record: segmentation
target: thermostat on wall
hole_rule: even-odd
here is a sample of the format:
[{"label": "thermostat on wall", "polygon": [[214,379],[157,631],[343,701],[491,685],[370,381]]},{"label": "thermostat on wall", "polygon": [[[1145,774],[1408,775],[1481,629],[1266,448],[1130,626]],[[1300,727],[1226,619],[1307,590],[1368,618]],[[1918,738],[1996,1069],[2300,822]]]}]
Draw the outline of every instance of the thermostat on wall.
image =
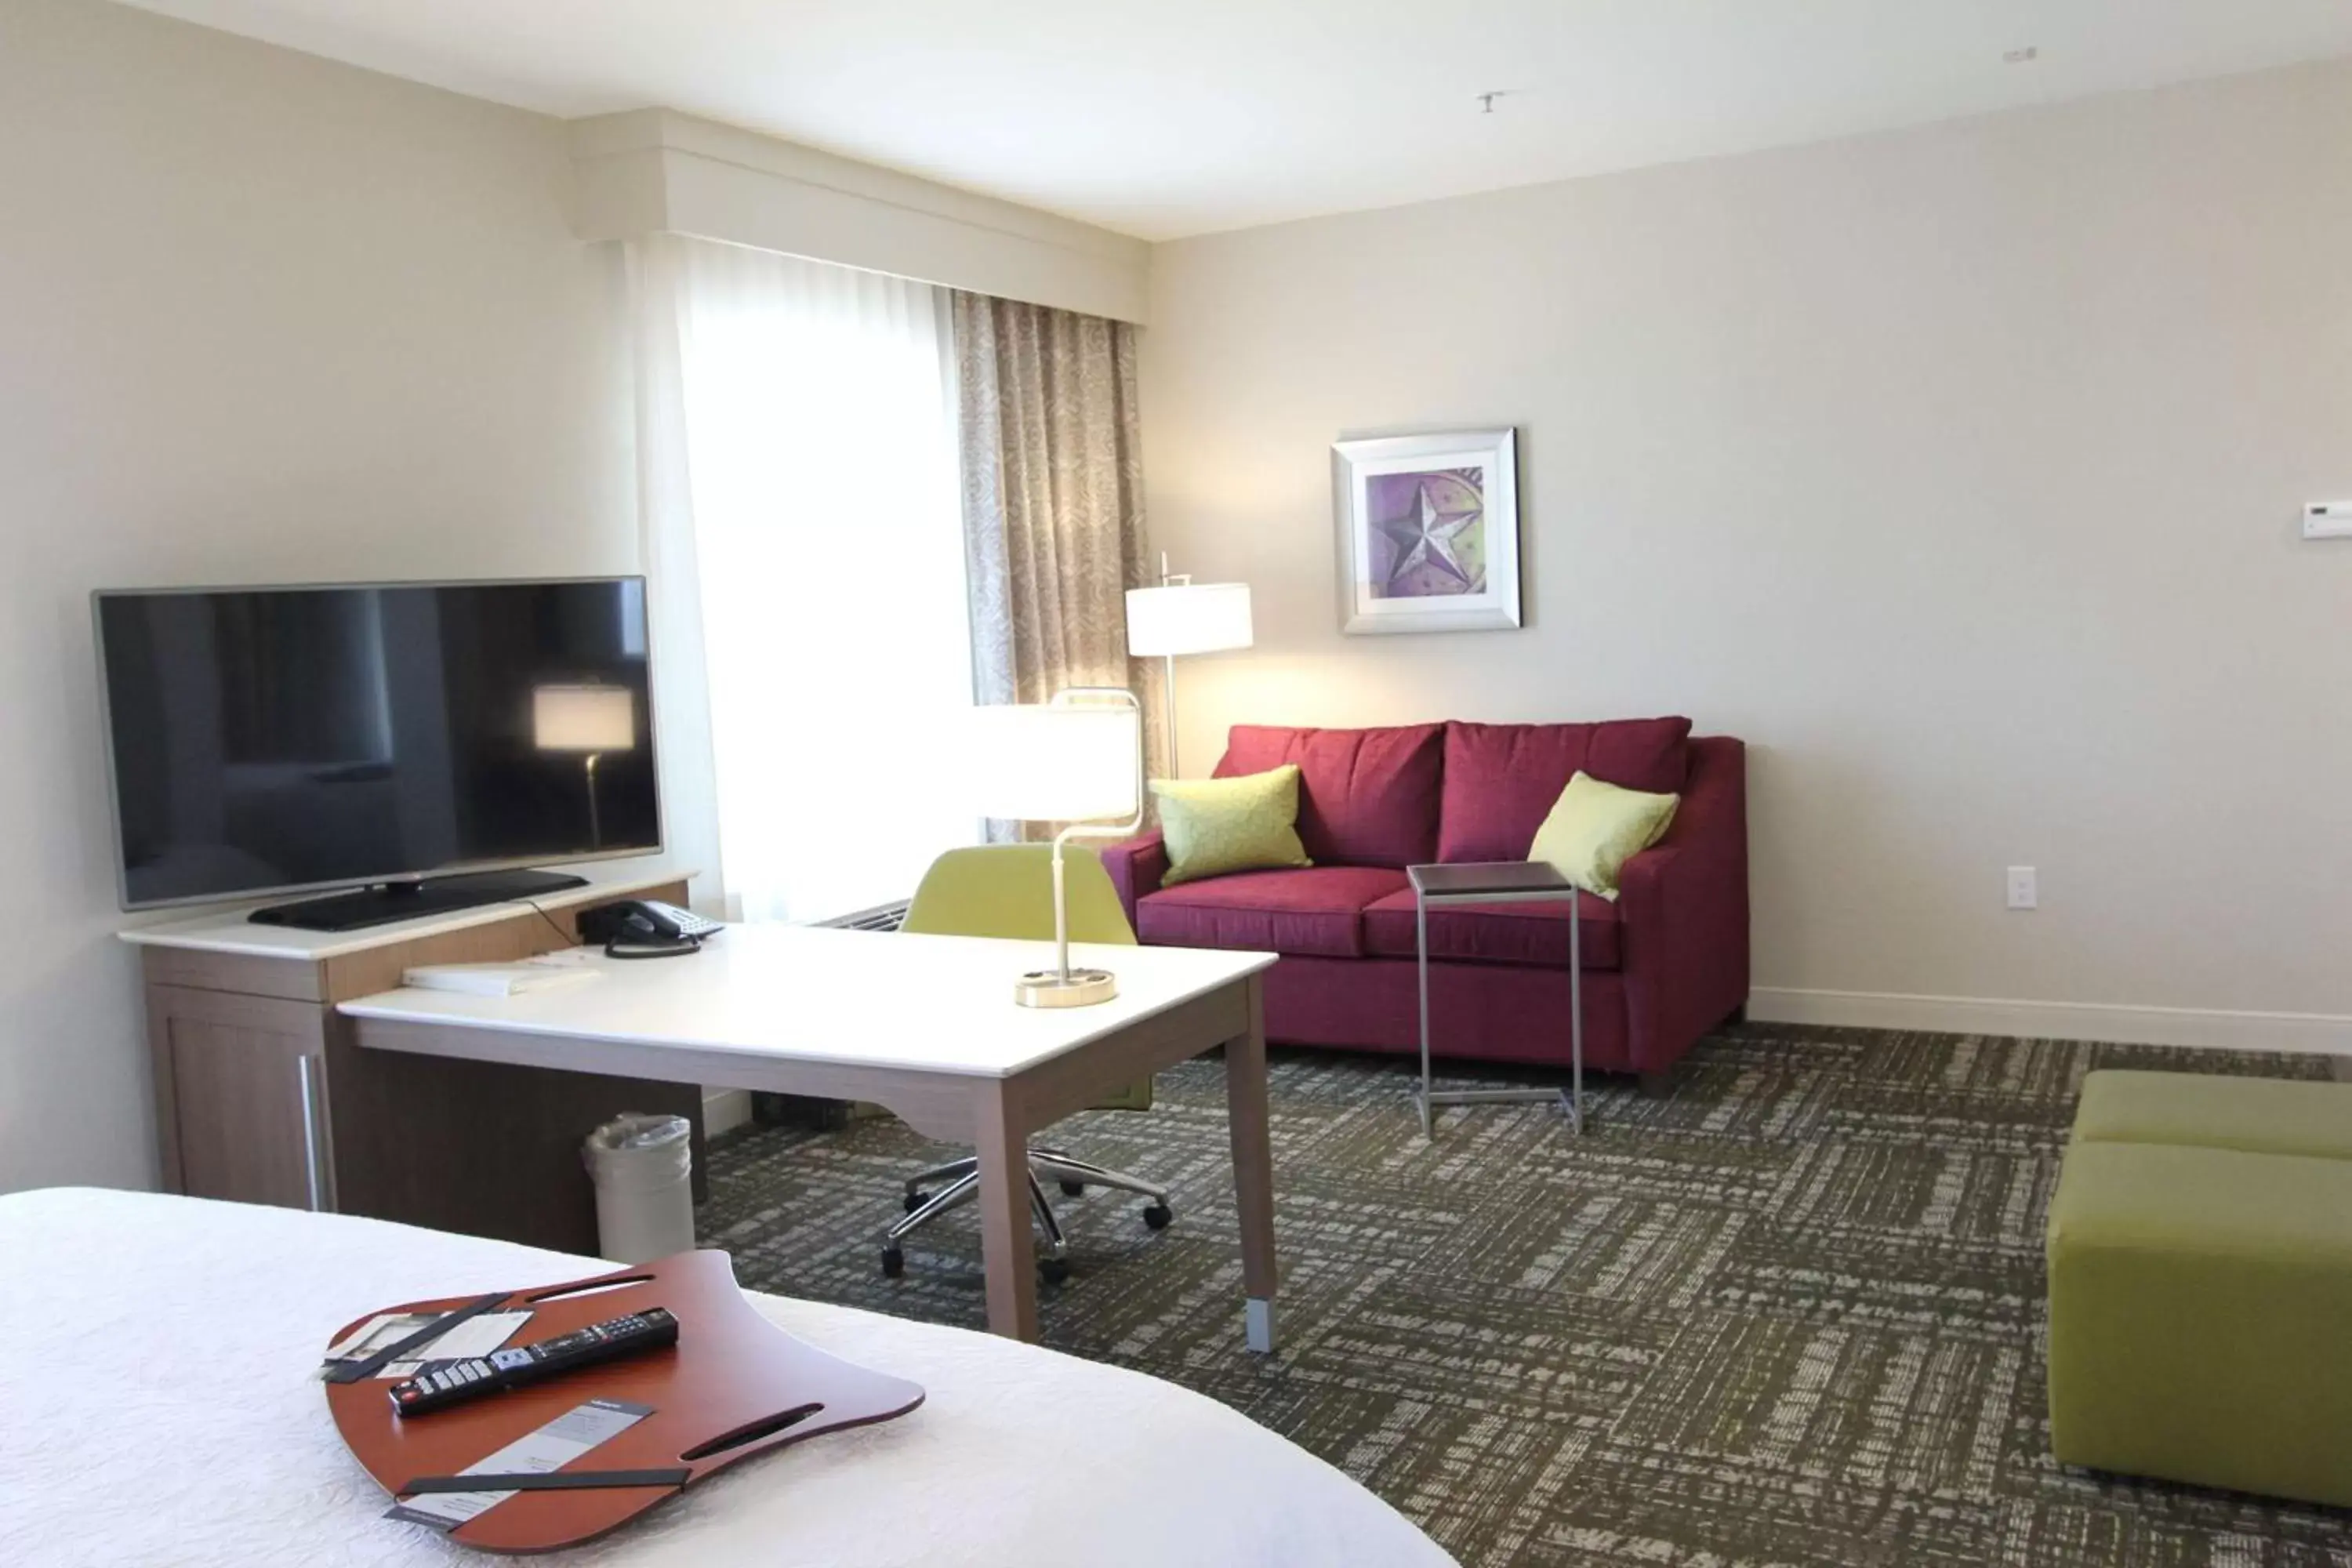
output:
[{"label": "thermostat on wall", "polygon": [[2303,522],[2304,538],[2352,537],[2352,500],[2329,503],[2311,503],[2307,505]]}]

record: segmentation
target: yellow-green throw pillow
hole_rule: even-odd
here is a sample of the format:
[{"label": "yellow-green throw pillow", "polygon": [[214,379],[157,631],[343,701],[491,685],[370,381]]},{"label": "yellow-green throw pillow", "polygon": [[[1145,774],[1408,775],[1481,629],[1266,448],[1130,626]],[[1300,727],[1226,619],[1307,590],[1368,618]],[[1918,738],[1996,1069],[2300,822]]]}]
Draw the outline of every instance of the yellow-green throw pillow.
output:
[{"label": "yellow-green throw pillow", "polygon": [[1297,764],[1286,764],[1265,773],[1221,779],[1151,781],[1150,787],[1156,799],[1170,866],[1161,886],[1244,870],[1310,867],[1296,829],[1300,771]]},{"label": "yellow-green throw pillow", "polygon": [[1618,898],[1621,869],[1630,858],[1654,844],[1669,828],[1678,805],[1678,795],[1629,790],[1597,780],[1580,771],[1573,776],[1537,833],[1528,858],[1549,864],[1577,886],[1612,902]]}]

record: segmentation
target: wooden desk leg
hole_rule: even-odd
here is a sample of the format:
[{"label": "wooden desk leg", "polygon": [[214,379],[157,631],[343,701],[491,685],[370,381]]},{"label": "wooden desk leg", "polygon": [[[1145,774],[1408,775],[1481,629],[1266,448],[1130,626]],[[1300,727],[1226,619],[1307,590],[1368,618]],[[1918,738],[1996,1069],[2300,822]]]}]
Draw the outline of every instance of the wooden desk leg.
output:
[{"label": "wooden desk leg", "polygon": [[1235,1178],[1245,1296],[1245,1331],[1248,1348],[1255,1352],[1271,1354],[1276,1344],[1275,1305],[1278,1274],[1275,1242],[1267,1068],[1264,1028],[1262,977],[1254,975],[1246,981],[1250,1020],[1248,1033],[1224,1043],[1230,1131]]},{"label": "wooden desk leg", "polygon": [[1034,1342],[1038,1337],[1035,1268],[1026,1145],[1027,1131],[1003,1081],[983,1082],[975,1091],[974,1132],[980,1179],[979,1201],[989,1328],[992,1333]]}]

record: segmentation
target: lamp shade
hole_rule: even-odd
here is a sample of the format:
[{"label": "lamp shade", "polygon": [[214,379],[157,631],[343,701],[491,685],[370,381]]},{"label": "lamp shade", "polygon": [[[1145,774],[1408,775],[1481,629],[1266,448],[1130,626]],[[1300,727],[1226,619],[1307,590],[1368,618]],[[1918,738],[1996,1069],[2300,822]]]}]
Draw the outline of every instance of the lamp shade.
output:
[{"label": "lamp shade", "polygon": [[1133,816],[1140,807],[1139,716],[1132,707],[1004,705],[971,709],[967,744],[954,785],[980,816],[1006,820],[1072,822]]},{"label": "lamp shade", "polygon": [[591,752],[632,750],[635,742],[635,717],[634,693],[625,686],[546,685],[533,689],[533,742],[539,750]]},{"label": "lamp shade", "polygon": [[1250,591],[1246,584],[1183,584],[1133,589],[1126,594],[1128,649],[1131,657],[1145,658],[1195,654],[1250,647],[1254,641]]}]

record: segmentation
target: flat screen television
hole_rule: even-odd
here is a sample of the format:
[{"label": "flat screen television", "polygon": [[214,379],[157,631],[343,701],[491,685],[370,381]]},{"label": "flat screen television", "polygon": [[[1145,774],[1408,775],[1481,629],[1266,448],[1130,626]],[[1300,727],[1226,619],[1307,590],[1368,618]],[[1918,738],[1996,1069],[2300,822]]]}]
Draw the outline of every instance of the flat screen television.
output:
[{"label": "flat screen television", "polygon": [[578,877],[435,879],[438,875],[652,852],[660,848],[644,581],[632,578],[105,592],[94,595],[122,904],[127,909],[333,887],[375,888],[332,919],[283,918],[287,910],[332,912],[333,900],[285,907],[269,918],[335,929],[515,896],[517,889],[579,884]]}]

